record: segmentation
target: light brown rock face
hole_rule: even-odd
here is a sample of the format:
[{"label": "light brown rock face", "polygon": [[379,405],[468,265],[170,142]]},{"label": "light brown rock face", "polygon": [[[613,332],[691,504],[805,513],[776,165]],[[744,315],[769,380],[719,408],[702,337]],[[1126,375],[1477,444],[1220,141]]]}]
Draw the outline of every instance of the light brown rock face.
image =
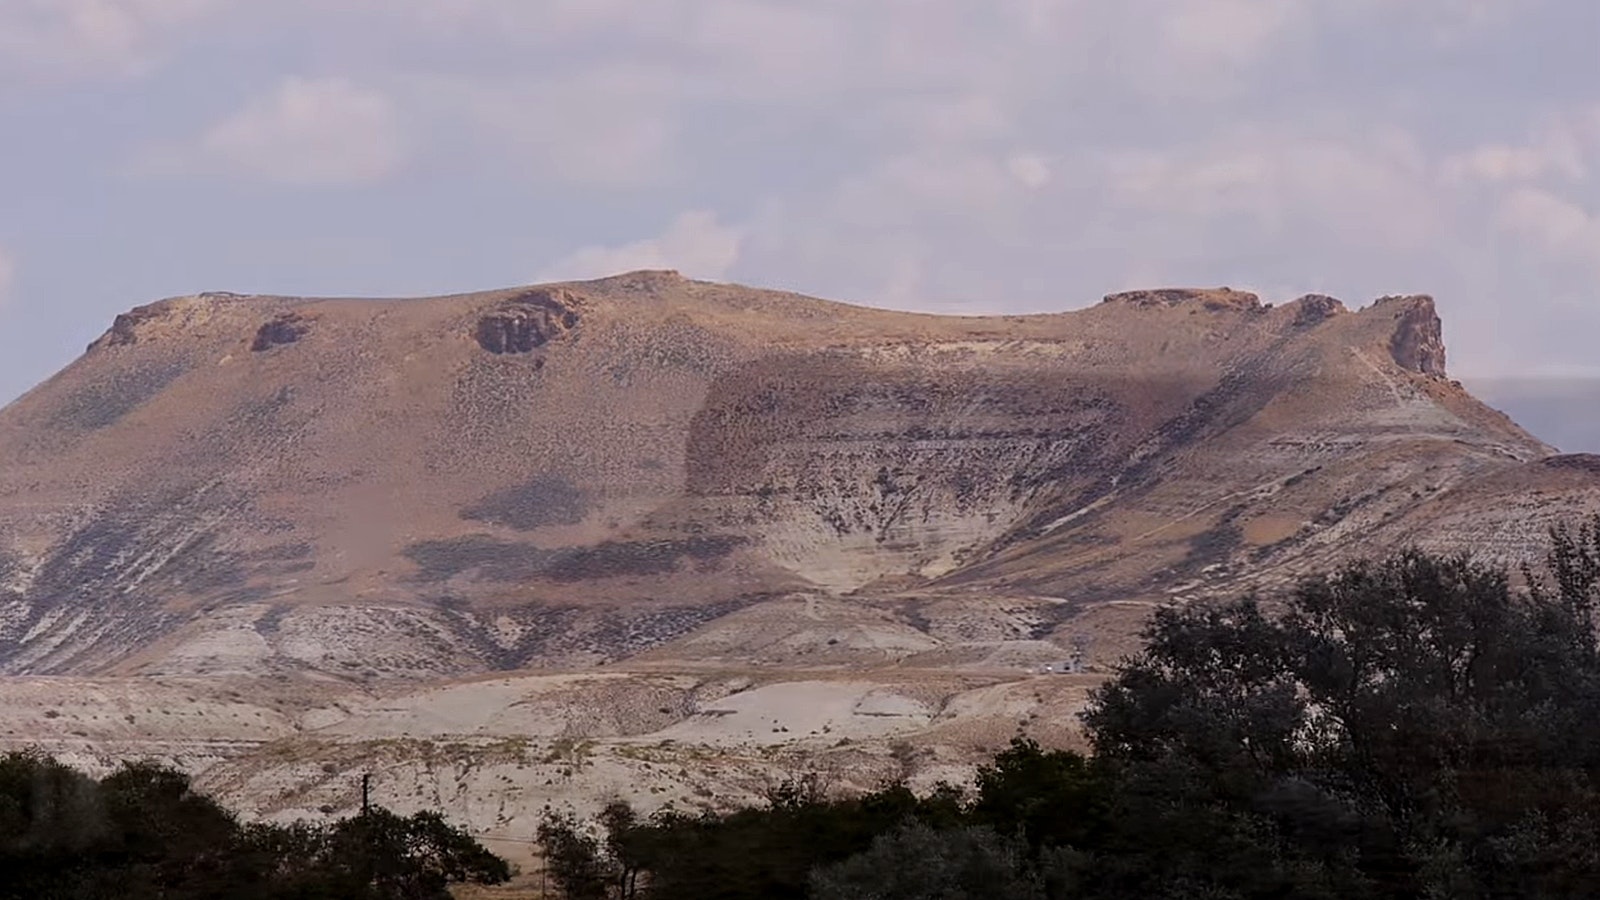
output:
[{"label": "light brown rock face", "polygon": [[[777,666],[891,660],[974,641],[1122,641],[1149,603],[1280,585],[1317,566],[1410,543],[1523,557],[1539,548],[1544,523],[1597,508],[1600,475],[1581,461],[1545,460],[1551,450],[1446,380],[1439,319],[1428,297],[1389,298],[1359,312],[1317,295],[1275,307],[1228,289],[1135,291],[1075,313],[983,318],[915,316],[644,271],[592,282],[418,300],[319,300],[213,294],[165,301],[126,314],[74,364],[0,413],[0,670],[18,673],[316,673],[423,677],[618,660],[748,659]],[[755,625],[761,609],[799,597],[841,598],[876,617],[846,633]]]}]

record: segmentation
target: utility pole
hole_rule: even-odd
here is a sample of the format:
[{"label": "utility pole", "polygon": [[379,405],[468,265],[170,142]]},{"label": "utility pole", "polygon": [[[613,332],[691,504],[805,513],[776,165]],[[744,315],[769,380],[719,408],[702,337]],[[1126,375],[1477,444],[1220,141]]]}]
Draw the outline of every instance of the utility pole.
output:
[{"label": "utility pole", "polygon": [[1073,647],[1071,662],[1071,671],[1075,674],[1083,672],[1087,667],[1090,653],[1093,643],[1093,636],[1083,633],[1077,633],[1072,636],[1071,642]]},{"label": "utility pole", "polygon": [[361,787],[362,797],[362,815],[364,816],[368,814],[370,810],[370,784],[372,776],[369,772],[362,775]]}]

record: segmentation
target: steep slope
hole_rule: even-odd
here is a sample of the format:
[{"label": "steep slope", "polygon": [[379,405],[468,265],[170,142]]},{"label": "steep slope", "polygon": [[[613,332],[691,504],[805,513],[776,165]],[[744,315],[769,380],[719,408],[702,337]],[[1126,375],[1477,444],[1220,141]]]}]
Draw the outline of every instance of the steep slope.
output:
[{"label": "steep slope", "polygon": [[[1428,297],[1386,298],[1356,313],[1323,296],[1272,307],[1243,292],[1171,290],[1115,295],[1089,310],[1049,315],[963,319],[889,312],[643,271],[600,281],[408,301],[316,300],[212,294],[163,301],[126,314],[74,364],[0,413],[0,671],[98,673],[324,672],[340,676],[443,675],[697,651],[748,617],[740,611],[793,597],[848,594],[935,642],[976,629],[998,596],[1041,602],[1029,634],[1064,639],[1121,605],[1272,583],[1340,557],[1411,541],[1525,554],[1538,542],[1523,513],[1546,519],[1595,506],[1600,478],[1583,460],[1544,459],[1553,451],[1447,380],[1439,320]],[[903,639],[889,655],[928,649]]]}]

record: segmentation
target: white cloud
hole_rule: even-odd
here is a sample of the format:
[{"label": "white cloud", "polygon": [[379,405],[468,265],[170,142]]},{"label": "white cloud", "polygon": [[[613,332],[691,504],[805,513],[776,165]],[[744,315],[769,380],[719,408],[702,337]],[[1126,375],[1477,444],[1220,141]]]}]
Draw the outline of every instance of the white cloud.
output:
[{"label": "white cloud", "polygon": [[384,94],[339,78],[311,79],[290,76],[272,94],[259,98],[207,130],[197,142],[200,157],[245,175],[290,185],[334,185],[371,183],[394,175],[405,163],[406,143],[393,102]]},{"label": "white cloud", "polygon": [[626,64],[599,66],[575,73],[528,79],[422,78],[413,83],[417,98],[439,122],[458,123],[480,138],[494,155],[509,162],[518,174],[531,181],[606,188],[629,188],[659,183],[669,177],[673,167],[679,98],[674,94],[675,73],[660,68]]},{"label": "white cloud", "polygon": [[813,194],[777,197],[750,221],[740,270],[755,271],[783,286],[894,308],[962,313],[999,312],[1016,303],[1037,300],[1033,289],[1026,298],[1000,288],[1027,281],[1042,286],[1053,279],[1034,278],[1035,270],[1020,267],[1041,262],[1034,254],[1043,244],[1057,243],[1056,254],[1072,249],[1073,225],[1039,228],[1039,213],[1061,208],[1062,190],[1072,187],[1054,172],[1055,161],[1032,151],[982,152],[959,145],[935,146],[888,157]]},{"label": "white cloud", "polygon": [[1437,236],[1444,210],[1428,181],[1428,162],[1407,133],[1381,129],[1352,140],[1281,130],[1247,128],[1206,144],[1114,154],[1107,159],[1115,201],[1192,220],[1210,221],[1237,214],[1276,232],[1295,225],[1311,234],[1334,229],[1349,245],[1421,247]]},{"label": "white cloud", "polygon": [[1555,257],[1592,264],[1600,273],[1600,218],[1577,203],[1540,189],[1525,187],[1513,190],[1503,198],[1499,211],[1499,224],[1506,229],[1523,237]]},{"label": "white cloud", "polygon": [[1165,4],[1165,14],[1158,21],[1163,48],[1167,51],[1180,53],[1197,69],[1220,63],[1236,65],[1248,64],[1267,54],[1273,43],[1309,6],[1301,0],[1177,0]]},{"label": "white cloud", "polygon": [[[512,0],[352,0],[346,5],[368,13],[377,10],[408,18],[431,34],[451,36],[488,34],[527,43],[560,43],[588,31],[639,27],[674,13],[675,1],[669,0],[642,6],[626,0],[541,0],[536,4]],[[321,7],[325,0],[300,0],[307,9],[314,10]]]},{"label": "white cloud", "polygon": [[1556,175],[1568,178],[1582,178],[1587,170],[1577,145],[1565,140],[1542,145],[1519,146],[1504,144],[1488,144],[1447,159],[1442,167],[1442,174],[1447,182],[1459,184],[1475,180],[1489,183],[1539,180],[1549,175]]},{"label": "white cloud", "polygon": [[1007,168],[1014,178],[1026,187],[1035,189],[1043,187],[1049,183],[1052,174],[1048,160],[1036,154],[1020,153],[1011,156],[1006,162]]},{"label": "white cloud", "polygon": [[[439,120],[464,122],[491,153],[508,160],[535,181],[619,189],[659,185],[683,174],[686,148],[732,120],[758,123],[771,141],[825,141],[814,125],[896,147],[1002,140],[1014,128],[1011,91],[993,81],[1013,77],[994,61],[1019,52],[1017,30],[973,26],[973,19],[960,4],[876,0],[866,3],[824,0],[805,5],[757,0],[663,0],[652,4],[544,5],[499,5],[478,1],[453,5],[451,23],[487,45],[512,46],[552,64],[492,75],[455,73],[416,77],[412,82],[422,102]],[[1061,50],[1035,48],[1035,61]],[[711,115],[710,125],[695,121],[696,113]]]},{"label": "white cloud", "polygon": [[615,247],[597,246],[583,247],[549,267],[536,277],[535,281],[558,281],[597,278],[640,269],[676,269],[687,277],[722,281],[739,256],[745,232],[741,228],[720,223],[714,212],[698,210],[680,214],[661,235]]},{"label": "white cloud", "polygon": [[164,41],[227,4],[227,0],[0,0],[0,74],[9,69],[33,74],[54,73],[73,75],[96,72],[132,75],[150,66]]},{"label": "white cloud", "polygon": [[1600,106],[1568,109],[1546,117],[1534,134],[1521,141],[1491,141],[1445,159],[1441,165],[1441,177],[1449,184],[1534,182],[1551,179],[1582,181],[1589,177],[1591,160],[1600,156]]},{"label": "white cloud", "polygon": [[864,206],[874,202],[887,206],[920,208],[927,211],[966,214],[992,209],[1008,202],[1019,180],[1014,168],[1005,161],[978,155],[931,151],[889,159],[861,185],[860,203]]},{"label": "white cloud", "polygon": [[[1420,11],[1431,17],[1431,37],[1438,43],[1448,45],[1481,36],[1486,30],[1507,24],[1545,0],[1427,0],[1416,4]],[[1370,3],[1394,2],[1392,0],[1366,0]]]},{"label": "white cloud", "polygon": [[[352,0],[359,12],[342,11],[350,23],[380,15],[429,60],[450,58],[443,48],[465,48],[494,62],[488,66],[406,67],[397,98],[447,133],[462,124],[483,153],[526,174],[535,183],[629,189],[666,184],[695,165],[686,148],[729,121],[758,122],[770,141],[815,141],[846,135],[888,156],[994,150],[996,145],[1035,143],[1024,132],[1041,124],[1041,110],[1071,110],[1075,104],[1131,92],[1147,98],[1181,94],[1191,101],[1216,99],[1275,54],[1293,52],[1287,36],[1304,30],[1311,8],[1333,0],[1135,0],[1123,5],[1070,0],[995,0],[981,11],[954,0],[657,0],[645,5],[617,0],[550,0],[536,4],[496,0]],[[1026,161],[1012,173],[1025,184],[1040,181],[1042,167]],[[322,9],[306,0],[287,0],[307,10]]]},{"label": "white cloud", "polygon": [[1001,139],[1013,132],[1016,127],[1013,113],[1005,107],[1005,99],[994,94],[969,91],[952,94],[930,96],[919,94],[889,100],[885,105],[885,121],[920,144],[940,144],[963,143]]}]

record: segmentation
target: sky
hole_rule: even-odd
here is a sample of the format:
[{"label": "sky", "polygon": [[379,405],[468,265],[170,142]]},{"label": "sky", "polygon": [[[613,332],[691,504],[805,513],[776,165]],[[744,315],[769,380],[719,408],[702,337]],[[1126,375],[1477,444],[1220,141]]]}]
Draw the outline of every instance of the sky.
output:
[{"label": "sky", "polygon": [[423,295],[656,268],[876,305],[948,313],[1043,312],[1088,306],[1112,290],[1163,285],[1235,286],[1277,302],[1320,291],[1359,307],[1386,293],[1430,293],[1438,299],[1457,376],[1600,376],[1600,53],[1600,4],[1589,0],[340,0],[0,0],[0,402],[15,396],[76,357],[121,311],[158,298],[208,290],[313,295]]}]

